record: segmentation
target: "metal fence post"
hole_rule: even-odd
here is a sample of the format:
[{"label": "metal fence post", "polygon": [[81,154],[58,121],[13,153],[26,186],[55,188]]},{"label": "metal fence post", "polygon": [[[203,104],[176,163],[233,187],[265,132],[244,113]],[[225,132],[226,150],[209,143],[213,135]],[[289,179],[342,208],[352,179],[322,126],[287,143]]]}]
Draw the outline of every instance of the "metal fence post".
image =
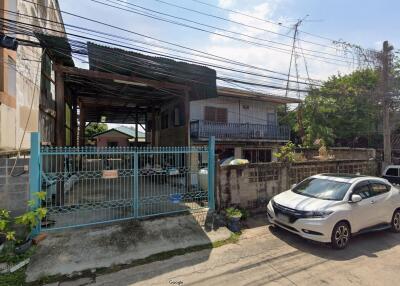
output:
[{"label": "metal fence post", "polygon": [[[31,148],[30,152],[29,171],[29,194],[30,200],[34,200],[35,204],[31,209],[37,209],[41,203],[39,199],[35,194],[41,191],[40,176],[41,167],[40,160],[40,134],[37,132],[32,132],[31,135]],[[39,222],[36,227],[32,230],[31,237],[35,236],[39,234],[41,230],[41,222]]]},{"label": "metal fence post", "polygon": [[135,151],[134,154],[134,164],[133,168],[134,168],[133,172],[134,176],[133,187],[133,200],[134,214],[134,218],[138,218],[139,214],[139,181],[138,183],[139,177],[139,172],[138,155],[138,151]]},{"label": "metal fence post", "polygon": [[208,147],[208,205],[210,210],[215,210],[215,199],[214,195],[215,179],[215,138],[216,137],[212,136],[209,138]]}]

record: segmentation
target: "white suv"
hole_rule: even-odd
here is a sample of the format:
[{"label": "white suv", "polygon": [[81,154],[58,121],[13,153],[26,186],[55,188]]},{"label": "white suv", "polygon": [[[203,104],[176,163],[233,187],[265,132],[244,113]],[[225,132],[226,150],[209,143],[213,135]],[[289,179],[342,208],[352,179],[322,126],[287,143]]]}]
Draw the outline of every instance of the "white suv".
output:
[{"label": "white suv", "polygon": [[277,195],[271,199],[267,207],[268,218],[272,225],[278,226],[308,239],[323,242],[331,243],[334,248],[341,249],[346,247],[352,235],[377,230],[390,229],[395,232],[400,232],[400,192],[385,179],[374,177],[339,174],[320,174],[308,178],[296,185],[292,189]]}]

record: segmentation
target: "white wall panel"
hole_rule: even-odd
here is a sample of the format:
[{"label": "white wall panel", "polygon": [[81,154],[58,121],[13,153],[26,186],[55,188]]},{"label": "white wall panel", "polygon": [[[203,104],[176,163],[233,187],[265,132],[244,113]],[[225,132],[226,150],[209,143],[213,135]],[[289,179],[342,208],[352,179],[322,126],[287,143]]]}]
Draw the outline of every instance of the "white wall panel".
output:
[{"label": "white wall panel", "polygon": [[[228,109],[228,123],[234,123],[271,124],[276,123],[276,104],[262,101],[250,100],[240,100],[236,98],[224,97],[221,96],[217,98],[205,99],[191,102],[191,108],[190,112],[191,120],[204,120],[204,112],[205,106],[210,106]],[[274,122],[268,122],[268,113],[273,114]]]}]

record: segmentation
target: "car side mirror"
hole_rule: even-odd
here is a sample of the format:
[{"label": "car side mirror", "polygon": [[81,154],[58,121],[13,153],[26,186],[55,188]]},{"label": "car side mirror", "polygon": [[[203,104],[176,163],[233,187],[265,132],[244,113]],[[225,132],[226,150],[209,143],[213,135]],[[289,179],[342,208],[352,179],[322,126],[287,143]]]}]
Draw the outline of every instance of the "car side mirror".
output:
[{"label": "car side mirror", "polygon": [[361,196],[357,194],[353,194],[351,197],[351,200],[350,201],[354,203],[356,203],[362,201],[362,197]]},{"label": "car side mirror", "polygon": [[295,188],[297,184],[292,184],[291,189]]}]

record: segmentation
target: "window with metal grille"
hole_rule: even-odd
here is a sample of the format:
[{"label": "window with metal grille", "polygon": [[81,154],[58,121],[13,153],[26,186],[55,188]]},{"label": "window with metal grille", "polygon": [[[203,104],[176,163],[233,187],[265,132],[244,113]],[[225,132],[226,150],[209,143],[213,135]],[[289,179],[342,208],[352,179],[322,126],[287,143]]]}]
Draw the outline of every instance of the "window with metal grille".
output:
[{"label": "window with metal grille", "polygon": [[243,152],[243,158],[248,160],[251,163],[264,163],[271,162],[272,158],[272,153],[271,149],[244,149]]},{"label": "window with metal grille", "polygon": [[222,123],[227,123],[227,109],[225,108],[215,108],[217,107],[206,106],[204,112],[205,112],[204,116],[204,120],[206,121]]}]

